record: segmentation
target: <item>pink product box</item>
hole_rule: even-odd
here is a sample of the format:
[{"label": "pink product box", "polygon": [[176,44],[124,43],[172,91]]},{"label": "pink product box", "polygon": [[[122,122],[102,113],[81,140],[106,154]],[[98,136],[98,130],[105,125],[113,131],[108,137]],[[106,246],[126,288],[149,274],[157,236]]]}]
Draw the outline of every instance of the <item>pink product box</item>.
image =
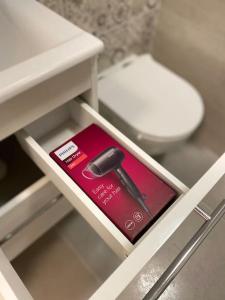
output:
[{"label": "pink product box", "polygon": [[97,125],[92,124],[50,153],[50,155],[56,162],[90,198],[101,210],[133,244],[140,238],[143,234],[177,198],[177,192],[155,174],[108,134]]}]

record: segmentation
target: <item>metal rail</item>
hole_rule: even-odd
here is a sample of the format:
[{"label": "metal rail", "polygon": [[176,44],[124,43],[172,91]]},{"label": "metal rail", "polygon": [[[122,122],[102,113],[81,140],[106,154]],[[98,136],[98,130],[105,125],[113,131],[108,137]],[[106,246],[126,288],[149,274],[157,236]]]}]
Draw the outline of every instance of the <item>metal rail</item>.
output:
[{"label": "metal rail", "polygon": [[205,222],[191,239],[182,250],[161,276],[155,284],[142,300],[154,300],[158,299],[172,281],[181,270],[201,244],[225,213],[225,199],[221,201],[221,202],[212,213],[210,218]]},{"label": "metal rail", "polygon": [[205,220],[207,221],[211,219],[211,216],[201,208],[198,206],[197,205],[194,209],[194,213],[195,212]]}]

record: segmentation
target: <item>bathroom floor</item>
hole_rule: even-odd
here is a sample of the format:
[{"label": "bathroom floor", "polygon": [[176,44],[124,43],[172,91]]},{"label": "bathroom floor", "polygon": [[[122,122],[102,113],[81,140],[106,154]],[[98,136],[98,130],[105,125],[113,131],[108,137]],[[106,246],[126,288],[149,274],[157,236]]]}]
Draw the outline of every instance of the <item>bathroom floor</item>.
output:
[{"label": "bathroom floor", "polygon": [[[84,220],[74,212],[13,261],[13,266],[19,274],[27,287],[36,300],[49,299],[47,300],[72,299],[87,299],[100,285],[119,264],[120,260],[114,254],[87,224]],[[225,255],[223,250],[225,246],[225,238],[223,232],[225,228],[225,216],[217,225],[173,282],[159,299],[202,299],[206,300],[215,299],[225,299],[224,279],[225,275]],[[204,221],[194,211],[176,232],[147,265],[120,297],[120,299],[141,299],[161,274],[193,235]],[[198,136],[201,132],[201,128],[196,136],[187,144],[163,157],[158,159],[163,165],[187,185],[191,187],[208,169],[217,159],[218,155],[205,146],[199,145]],[[205,209],[210,213],[223,196],[225,177],[219,184],[216,192],[203,201]]]}]

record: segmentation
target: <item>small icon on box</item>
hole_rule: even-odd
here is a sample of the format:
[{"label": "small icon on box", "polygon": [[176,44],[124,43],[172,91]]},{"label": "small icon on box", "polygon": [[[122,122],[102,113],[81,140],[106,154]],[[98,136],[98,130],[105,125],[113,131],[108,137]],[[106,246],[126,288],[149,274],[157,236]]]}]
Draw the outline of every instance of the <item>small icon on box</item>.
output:
[{"label": "small icon on box", "polygon": [[125,222],[125,226],[127,230],[133,230],[135,227],[135,222],[132,220],[128,220]]},{"label": "small icon on box", "polygon": [[141,222],[142,221],[144,217],[142,213],[138,211],[137,211],[133,213],[133,219],[137,222]]}]

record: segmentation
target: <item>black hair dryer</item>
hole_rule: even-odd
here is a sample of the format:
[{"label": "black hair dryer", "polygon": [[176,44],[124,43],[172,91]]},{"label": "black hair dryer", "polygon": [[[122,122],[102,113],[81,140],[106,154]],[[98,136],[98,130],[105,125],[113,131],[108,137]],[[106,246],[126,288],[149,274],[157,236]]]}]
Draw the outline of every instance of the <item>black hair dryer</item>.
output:
[{"label": "black hair dryer", "polygon": [[137,201],[138,203],[144,210],[148,215],[151,215],[149,208],[145,205],[144,201],[144,197],[139,190],[133,181],[127,173],[122,167],[121,165],[124,158],[124,154],[122,151],[115,147],[110,147],[105,150],[92,160],[88,164],[87,168],[93,175],[97,177],[101,177],[112,171],[114,171],[133,199]]}]

